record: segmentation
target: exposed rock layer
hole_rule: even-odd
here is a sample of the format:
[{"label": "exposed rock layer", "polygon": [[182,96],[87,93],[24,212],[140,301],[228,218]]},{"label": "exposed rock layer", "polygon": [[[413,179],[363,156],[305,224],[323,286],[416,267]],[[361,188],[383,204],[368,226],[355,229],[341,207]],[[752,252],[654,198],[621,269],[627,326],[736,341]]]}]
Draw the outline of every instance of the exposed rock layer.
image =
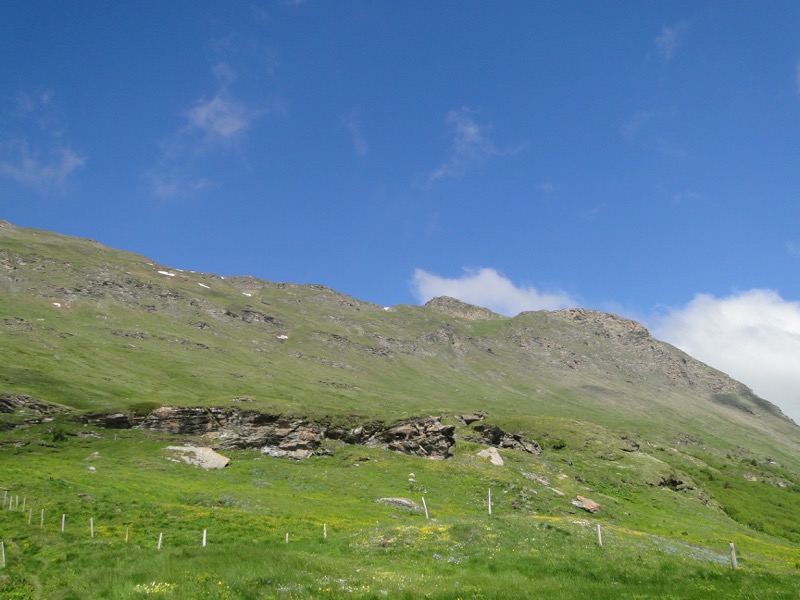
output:
[{"label": "exposed rock layer", "polygon": [[304,458],[324,452],[322,445],[324,440],[329,439],[373,447],[381,447],[407,454],[436,459],[450,458],[455,443],[454,426],[441,424],[441,417],[421,417],[404,420],[389,425],[374,422],[351,428],[328,427],[307,419],[232,409],[192,407],[160,407],[142,418],[120,413],[95,417],[94,422],[98,425],[111,428],[143,428],[177,434],[210,436],[217,439],[220,448],[260,448],[263,453],[278,457]]}]

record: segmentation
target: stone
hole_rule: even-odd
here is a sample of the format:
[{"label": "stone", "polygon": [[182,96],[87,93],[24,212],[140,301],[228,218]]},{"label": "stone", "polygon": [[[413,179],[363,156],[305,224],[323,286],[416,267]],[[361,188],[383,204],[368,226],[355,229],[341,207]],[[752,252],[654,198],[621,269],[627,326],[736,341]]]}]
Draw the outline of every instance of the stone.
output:
[{"label": "stone", "polygon": [[481,412],[470,414],[466,414],[458,415],[457,417],[463,424],[467,425],[471,425],[472,423],[484,420],[486,414]]},{"label": "stone", "polygon": [[374,502],[407,509],[415,511],[420,511],[424,509],[412,500],[406,498],[396,497],[387,497],[383,498],[379,498]]},{"label": "stone", "polygon": [[506,432],[496,425],[488,424],[481,424],[473,426],[472,431],[480,435],[464,438],[470,441],[474,441],[487,444],[494,447],[520,450],[537,455],[541,453],[541,447],[537,442],[523,438],[520,434],[511,434]]},{"label": "stone", "polygon": [[443,425],[438,417],[430,417],[406,421],[390,427],[379,435],[378,440],[386,444],[388,449],[407,454],[421,456],[434,459],[443,459],[452,456],[451,448],[455,444],[454,433],[455,427]]},{"label": "stone", "polygon": [[201,467],[205,469],[220,469],[225,467],[230,461],[230,459],[216,452],[211,447],[177,446],[170,446],[164,449],[176,457],[190,465]]},{"label": "stone", "polygon": [[601,507],[598,503],[588,498],[579,495],[571,501],[572,505],[591,513],[595,513],[599,511]]},{"label": "stone", "polygon": [[476,456],[483,458],[488,458],[490,463],[496,466],[504,466],[504,461],[495,447],[490,447],[485,449],[478,452]]},{"label": "stone", "polygon": [[129,415],[122,413],[115,413],[104,417],[100,426],[110,429],[129,429],[133,427],[133,421]]}]

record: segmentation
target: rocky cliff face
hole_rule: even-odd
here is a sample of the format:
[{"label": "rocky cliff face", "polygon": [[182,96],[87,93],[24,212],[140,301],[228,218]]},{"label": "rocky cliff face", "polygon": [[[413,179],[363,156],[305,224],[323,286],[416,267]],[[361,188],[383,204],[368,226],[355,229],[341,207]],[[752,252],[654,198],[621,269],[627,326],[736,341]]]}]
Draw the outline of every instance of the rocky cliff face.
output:
[{"label": "rocky cliff face", "polygon": [[387,425],[380,423],[370,423],[349,429],[328,427],[308,419],[233,409],[191,407],[159,407],[143,418],[120,413],[94,417],[93,423],[110,428],[141,428],[193,436],[207,436],[215,440],[218,447],[239,449],[258,448],[264,453],[276,457],[307,458],[316,453],[321,453],[323,440],[329,439],[372,447],[381,447],[403,453],[434,459],[445,459],[452,455],[451,449],[455,442],[454,426],[441,424],[441,417],[428,417],[412,418]]},{"label": "rocky cliff face", "polygon": [[[242,449],[255,448],[270,456],[300,459],[328,452],[323,446],[324,440],[333,440],[349,444],[383,448],[405,454],[432,459],[445,459],[451,457],[453,447],[456,443],[455,426],[443,424],[440,417],[420,417],[405,419],[389,424],[371,422],[351,428],[332,427],[307,419],[236,409],[164,406],[156,409],[142,418],[122,413],[95,416],[90,420],[93,424],[112,429],[139,428],[190,436],[203,436],[210,439],[215,447],[223,449]],[[480,423],[471,426],[463,439],[497,448],[519,450],[534,454],[542,453],[540,445],[517,434],[509,433],[495,425]],[[484,419],[485,415],[475,416],[471,423]]]}]

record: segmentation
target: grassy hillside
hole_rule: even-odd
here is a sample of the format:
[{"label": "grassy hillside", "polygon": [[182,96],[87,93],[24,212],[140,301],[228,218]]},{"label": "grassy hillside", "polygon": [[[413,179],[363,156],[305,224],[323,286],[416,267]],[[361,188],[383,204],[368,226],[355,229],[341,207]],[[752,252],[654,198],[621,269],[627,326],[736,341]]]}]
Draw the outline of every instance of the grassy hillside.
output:
[{"label": "grassy hillside", "polygon": [[[53,413],[8,401],[0,417],[0,532],[8,563],[0,572],[1,598],[378,598],[387,597],[476,598],[671,597],[794,598],[800,579],[800,429],[776,408],[739,383],[650,336],[638,323],[585,310],[524,313],[511,319],[446,298],[422,306],[379,307],[324,288],[185,272],[91,242],[0,223],[0,399],[29,397]],[[241,407],[245,398],[247,409],[348,425],[434,414],[455,428],[454,457],[440,462],[327,439],[324,455],[301,461],[271,458],[252,449],[226,452],[233,462],[223,471],[206,471],[170,461],[163,449],[172,443],[216,444],[212,437],[185,438],[154,431],[97,429],[86,418],[105,413],[144,414],[159,406]],[[457,416],[478,411],[486,422],[540,443],[541,455],[500,448],[505,466],[495,466],[475,454],[486,447]],[[374,502],[380,497],[404,497],[429,507],[431,516]],[[571,504],[580,495],[600,503],[593,515]],[[735,542],[741,569],[730,569],[728,543]],[[492,489],[493,515],[488,514],[488,490]],[[210,544],[200,547],[204,528]]]}]

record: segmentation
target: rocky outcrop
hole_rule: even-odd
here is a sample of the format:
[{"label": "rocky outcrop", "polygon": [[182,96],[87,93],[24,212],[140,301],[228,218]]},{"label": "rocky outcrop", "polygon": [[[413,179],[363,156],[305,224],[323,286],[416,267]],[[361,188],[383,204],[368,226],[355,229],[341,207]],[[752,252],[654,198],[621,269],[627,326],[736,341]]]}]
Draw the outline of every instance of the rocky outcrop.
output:
[{"label": "rocky outcrop", "polygon": [[303,459],[323,452],[322,445],[326,438],[371,447],[381,447],[402,453],[436,459],[443,459],[452,456],[451,449],[455,442],[453,426],[442,424],[440,417],[424,417],[405,420],[388,425],[375,422],[349,429],[339,428],[328,428],[319,423],[302,418],[266,414],[234,408],[160,407],[143,418],[130,417],[120,413],[96,418],[93,423],[114,428],[133,426],[176,434],[212,437],[218,441],[218,447],[232,449],[260,448],[263,453],[271,456]]},{"label": "rocky outcrop", "polygon": [[27,395],[4,394],[0,396],[0,413],[7,413],[24,412],[37,414],[41,415],[67,412],[65,409],[36,399]]},{"label": "rocky outcrop", "polygon": [[451,449],[455,442],[454,433],[455,427],[441,424],[440,418],[432,417],[410,420],[390,427],[381,433],[378,439],[385,443],[387,448],[402,453],[438,459],[449,458],[452,454]]},{"label": "rocky outcrop", "polygon": [[464,437],[469,441],[483,443],[496,448],[505,448],[525,451],[537,455],[541,453],[541,447],[537,442],[525,439],[520,434],[511,434],[506,432],[499,427],[494,425],[481,423],[472,427],[472,431],[479,435]]},{"label": "rocky outcrop", "polygon": [[441,296],[429,300],[425,305],[426,308],[436,310],[448,316],[473,321],[477,320],[498,319],[504,317],[485,308],[463,302],[455,298],[447,296]]},{"label": "rocky outcrop", "polygon": [[457,415],[457,419],[465,425],[471,425],[472,423],[481,421],[485,419],[486,414],[482,412],[478,412],[476,413]]},{"label": "rocky outcrop", "polygon": [[227,416],[224,410],[212,408],[166,406],[155,409],[142,420],[139,426],[143,428],[157,430],[175,434],[202,435],[217,431],[221,428],[223,422],[227,420]]}]

